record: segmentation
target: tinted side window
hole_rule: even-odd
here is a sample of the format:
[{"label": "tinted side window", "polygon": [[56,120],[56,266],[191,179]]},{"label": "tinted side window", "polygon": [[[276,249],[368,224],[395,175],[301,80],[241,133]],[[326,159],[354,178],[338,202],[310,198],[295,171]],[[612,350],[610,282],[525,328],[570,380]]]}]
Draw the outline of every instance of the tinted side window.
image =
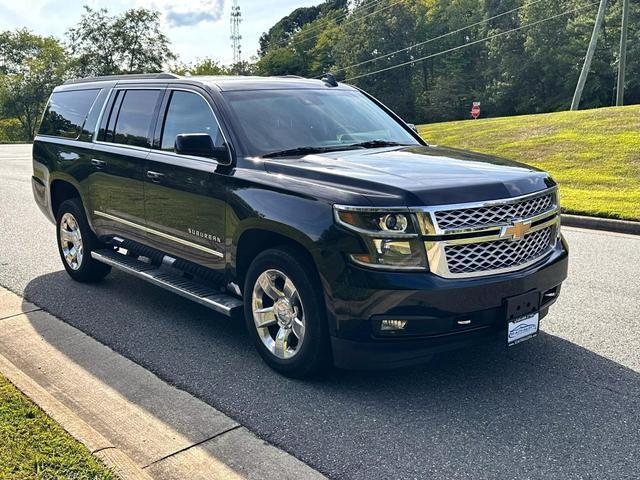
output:
[{"label": "tinted side window", "polygon": [[118,143],[146,147],[150,147],[151,143],[151,137],[150,130],[156,105],[160,95],[160,90],[127,90],[122,101],[115,123],[113,142]]},{"label": "tinted side window", "polygon": [[166,150],[173,151],[175,142],[176,136],[180,134],[191,133],[208,133],[217,147],[223,145],[223,138],[215,118],[208,103],[199,95],[193,93],[181,91],[173,91],[167,111],[162,134],[161,149]]},{"label": "tinted side window", "polygon": [[91,107],[93,104],[100,90],[99,89],[67,91],[53,93],[46,108],[38,134],[56,136],[68,138],[78,138],[82,127]]}]

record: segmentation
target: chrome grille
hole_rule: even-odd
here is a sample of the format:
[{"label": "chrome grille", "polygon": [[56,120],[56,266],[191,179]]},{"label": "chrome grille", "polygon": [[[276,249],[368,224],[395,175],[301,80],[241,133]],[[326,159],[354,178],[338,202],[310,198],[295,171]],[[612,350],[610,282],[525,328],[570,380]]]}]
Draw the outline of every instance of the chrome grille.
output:
[{"label": "chrome grille", "polygon": [[553,209],[556,205],[555,197],[556,193],[552,192],[545,195],[535,197],[527,199],[514,203],[507,203],[495,205],[451,210],[435,211],[435,218],[439,229],[444,230],[479,227],[493,225],[507,224],[516,219],[529,218]]},{"label": "chrome grille", "polygon": [[553,247],[556,227],[551,226],[529,234],[519,241],[503,240],[445,246],[445,253],[450,274],[465,274],[492,271],[519,266],[541,257]]}]

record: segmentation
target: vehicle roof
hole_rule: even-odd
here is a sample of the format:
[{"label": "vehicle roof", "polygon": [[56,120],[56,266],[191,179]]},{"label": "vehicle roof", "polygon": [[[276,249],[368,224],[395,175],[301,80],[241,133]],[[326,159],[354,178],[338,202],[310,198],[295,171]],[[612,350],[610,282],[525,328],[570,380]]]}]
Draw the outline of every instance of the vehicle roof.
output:
[{"label": "vehicle roof", "polygon": [[285,90],[298,89],[316,89],[320,88],[341,89],[350,89],[354,88],[345,84],[340,84],[336,87],[332,87],[322,80],[311,79],[295,76],[280,76],[272,77],[250,76],[182,76],[166,73],[158,74],[143,74],[121,75],[75,79],[66,81],[61,89],[89,88],[103,86],[107,83],[114,85],[119,84],[139,84],[143,83],[156,84],[189,84],[204,85],[216,88],[222,91],[265,90],[281,89]]}]

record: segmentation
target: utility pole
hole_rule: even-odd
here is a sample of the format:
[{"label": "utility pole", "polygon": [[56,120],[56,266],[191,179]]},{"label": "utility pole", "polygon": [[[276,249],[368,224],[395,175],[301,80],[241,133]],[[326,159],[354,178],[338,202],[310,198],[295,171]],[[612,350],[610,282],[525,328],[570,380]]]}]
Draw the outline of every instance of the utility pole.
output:
[{"label": "utility pole", "polygon": [[579,105],[593,56],[596,48],[598,35],[603,21],[607,3],[607,0],[601,0],[596,20],[590,42],[582,69],[574,95],[571,106],[571,110],[578,110]]},{"label": "utility pole", "polygon": [[233,55],[233,67],[237,74],[239,73],[241,62],[241,46],[240,41],[242,38],[239,27],[242,20],[241,16],[240,7],[237,0],[233,0],[231,10],[231,36]]},{"label": "utility pole", "polygon": [[616,106],[620,106],[624,105],[624,92],[626,61],[626,53],[627,33],[629,9],[629,0],[623,0],[622,24],[621,31],[618,78],[617,81],[617,91]]}]

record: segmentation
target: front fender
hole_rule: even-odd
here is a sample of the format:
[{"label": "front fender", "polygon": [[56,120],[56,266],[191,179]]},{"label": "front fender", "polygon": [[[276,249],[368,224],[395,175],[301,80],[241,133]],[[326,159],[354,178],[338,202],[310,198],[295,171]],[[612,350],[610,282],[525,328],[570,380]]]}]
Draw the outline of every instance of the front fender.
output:
[{"label": "front fender", "polygon": [[[285,189],[282,184],[241,180],[236,177],[230,184],[226,230],[228,251],[232,271],[237,263],[237,251],[240,239],[246,231],[255,230],[270,232],[294,241],[300,245],[311,255],[328,296],[332,297],[331,286],[335,278],[340,276],[344,273],[346,262],[345,252],[359,252],[363,247],[361,241],[358,237],[336,226],[334,222],[333,207],[331,200],[310,195],[308,191]],[[257,251],[263,248],[259,245],[255,245]],[[256,241],[260,241],[260,237],[256,235]]]},{"label": "front fender", "polygon": [[310,198],[303,195],[260,186],[239,189],[232,193],[226,231],[230,232],[230,244],[233,249],[237,248],[240,239],[245,232],[253,229],[266,231],[286,237],[300,244],[316,259],[318,252],[324,240],[333,227],[332,204]]}]

